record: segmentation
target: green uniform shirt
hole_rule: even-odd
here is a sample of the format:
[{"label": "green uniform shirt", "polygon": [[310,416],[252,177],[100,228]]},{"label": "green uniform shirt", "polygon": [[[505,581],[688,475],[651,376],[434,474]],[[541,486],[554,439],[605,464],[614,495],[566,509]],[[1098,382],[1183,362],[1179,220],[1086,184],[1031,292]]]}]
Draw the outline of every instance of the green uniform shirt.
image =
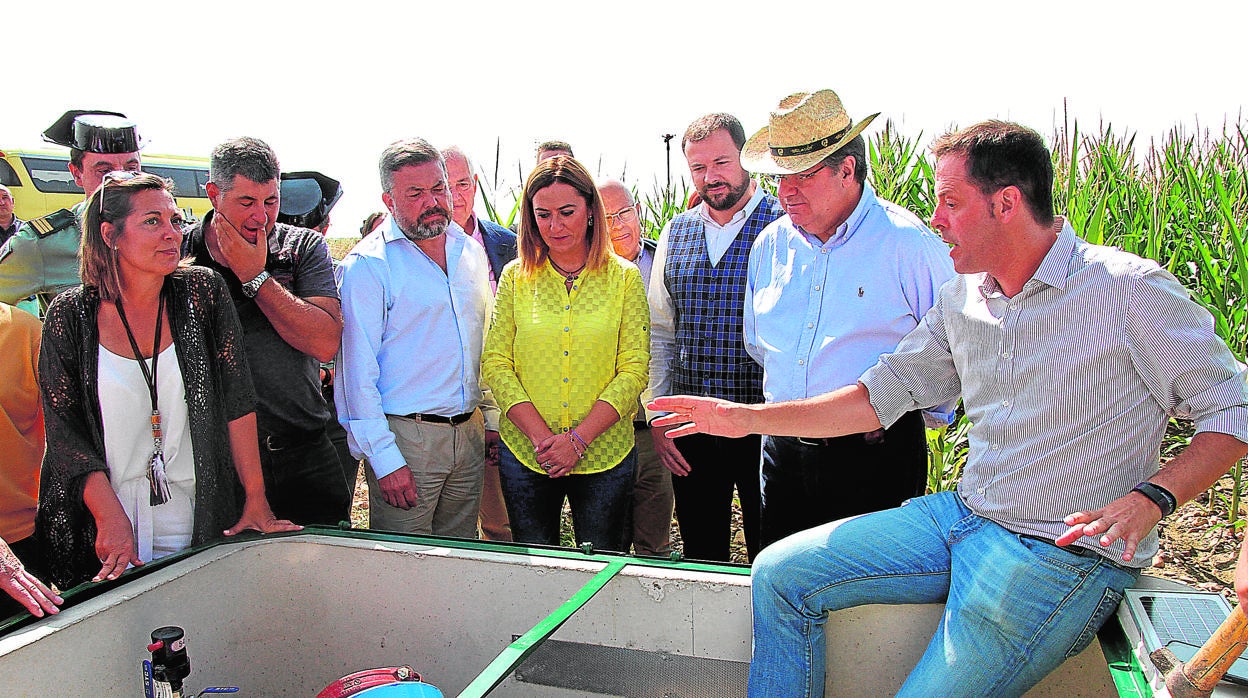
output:
[{"label": "green uniform shirt", "polygon": [[[44,307],[58,293],[81,283],[79,275],[80,217],[87,204],[85,200],[68,211],[62,210],[44,217],[26,222],[0,249],[0,300],[30,310],[30,303],[21,302],[36,295],[42,297]],[[53,222],[67,213],[72,216],[72,222]]]}]

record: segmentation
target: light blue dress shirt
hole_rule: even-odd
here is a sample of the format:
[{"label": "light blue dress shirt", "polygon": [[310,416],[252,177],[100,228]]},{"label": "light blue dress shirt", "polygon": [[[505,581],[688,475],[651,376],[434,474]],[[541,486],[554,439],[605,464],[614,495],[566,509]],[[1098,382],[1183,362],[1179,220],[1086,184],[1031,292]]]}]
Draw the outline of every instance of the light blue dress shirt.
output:
[{"label": "light blue dress shirt", "polygon": [[357,245],[340,264],[340,288],[344,326],[336,380],[335,403],[353,455],[367,457],[378,479],[406,465],[385,416],[420,413],[450,416],[470,412],[482,404],[483,395],[480,380],[481,354],[492,302],[486,253],[453,222],[445,234],[447,270],[443,270],[397,228],[392,218]]},{"label": "light blue dress shirt", "polygon": [[[877,197],[870,185],[866,184],[857,207],[826,243],[796,227],[787,214],[762,231],[751,252],[745,305],[744,330],[746,350],[764,367],[764,396],[769,403],[815,396],[853,383],[885,353],[892,351],[904,336],[914,329],[933,304],[940,286],[955,275],[947,246],[906,209]],[[930,415],[940,421],[953,411],[950,405]]]}]

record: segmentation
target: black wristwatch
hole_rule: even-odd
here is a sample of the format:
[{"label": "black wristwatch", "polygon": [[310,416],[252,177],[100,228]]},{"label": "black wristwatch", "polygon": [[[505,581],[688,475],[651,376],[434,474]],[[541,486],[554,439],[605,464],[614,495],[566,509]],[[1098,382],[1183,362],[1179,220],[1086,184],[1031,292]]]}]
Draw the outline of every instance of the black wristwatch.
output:
[{"label": "black wristwatch", "polygon": [[1174,495],[1163,487],[1147,481],[1138,484],[1131,490],[1142,494],[1154,503],[1160,510],[1163,518],[1173,513],[1177,507],[1177,501]]}]

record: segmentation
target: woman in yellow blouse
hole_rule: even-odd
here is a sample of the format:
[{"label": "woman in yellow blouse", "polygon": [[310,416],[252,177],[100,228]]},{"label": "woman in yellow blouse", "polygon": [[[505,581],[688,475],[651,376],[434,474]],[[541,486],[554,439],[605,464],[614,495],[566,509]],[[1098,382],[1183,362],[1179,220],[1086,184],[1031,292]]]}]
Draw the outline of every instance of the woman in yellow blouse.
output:
[{"label": "woman in yellow blouse", "polygon": [[627,522],[636,462],[632,418],[640,392],[647,383],[649,355],[649,313],[639,269],[612,253],[600,197],[589,173],[572,157],[559,156],[541,162],[529,177],[524,190],[518,259],[503,269],[483,359],[483,375],[504,415],[501,421],[500,479],[515,541],[558,545],[561,512],[565,496],[569,501],[578,545],[591,541],[596,548],[625,551],[630,542]]}]

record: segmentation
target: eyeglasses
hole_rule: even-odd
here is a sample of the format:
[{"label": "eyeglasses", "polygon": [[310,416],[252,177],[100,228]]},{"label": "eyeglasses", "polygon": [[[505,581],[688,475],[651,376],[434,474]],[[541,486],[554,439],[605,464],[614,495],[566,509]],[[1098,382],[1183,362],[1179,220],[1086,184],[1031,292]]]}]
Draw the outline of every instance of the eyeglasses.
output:
[{"label": "eyeglasses", "polygon": [[140,171],[122,170],[108,172],[103,176],[100,187],[101,190],[99,195],[100,201],[100,212],[101,218],[104,214],[104,194],[103,189],[111,184],[129,181],[144,173]]},{"label": "eyeglasses", "polygon": [[612,213],[605,215],[606,223],[608,227],[613,227],[631,222],[637,218],[637,213],[635,208],[631,206]]},{"label": "eyeglasses", "polygon": [[822,164],[811,172],[803,173],[778,175],[772,174],[762,176],[764,180],[778,188],[782,182],[789,181],[795,186],[801,187],[810,182],[816,174],[822,170],[827,168],[827,165]]},{"label": "eyeglasses", "polygon": [[451,189],[457,193],[462,194],[467,194],[472,188],[474,182],[470,179],[462,179],[451,183]]}]

